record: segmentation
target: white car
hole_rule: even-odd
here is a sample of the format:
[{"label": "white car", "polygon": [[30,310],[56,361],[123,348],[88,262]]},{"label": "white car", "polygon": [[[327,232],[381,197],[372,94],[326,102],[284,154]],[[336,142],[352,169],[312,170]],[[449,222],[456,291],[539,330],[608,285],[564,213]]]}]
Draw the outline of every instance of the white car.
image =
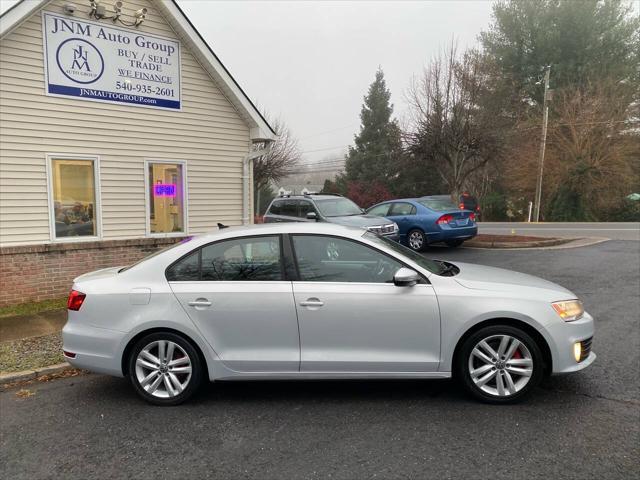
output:
[{"label": "white car", "polygon": [[390,240],[364,230],[325,223],[287,223],[228,228],[187,240],[128,267],[104,269],[78,277],[70,294],[68,320],[63,330],[64,355],[73,366],[111,375],[129,377],[137,393],[153,404],[171,405],[183,402],[197,390],[202,380],[381,378],[413,378],[440,379],[456,376],[475,397],[491,403],[517,402],[533,390],[545,374],[573,373],[588,366],[597,358],[591,350],[594,322],[575,295],[561,286],[529,275],[478,265],[431,260]]}]

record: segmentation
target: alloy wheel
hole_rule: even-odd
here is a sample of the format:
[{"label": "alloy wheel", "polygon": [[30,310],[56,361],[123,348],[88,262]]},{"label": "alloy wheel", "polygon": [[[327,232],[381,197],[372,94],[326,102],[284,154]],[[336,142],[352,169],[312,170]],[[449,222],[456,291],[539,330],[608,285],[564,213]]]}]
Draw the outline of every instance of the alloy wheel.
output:
[{"label": "alloy wheel", "polygon": [[409,245],[412,249],[417,251],[422,249],[422,248],[424,244],[424,237],[422,233],[418,231],[412,231],[409,235],[408,241]]},{"label": "alloy wheel", "polygon": [[510,335],[493,335],[479,341],[471,351],[468,361],[468,369],[471,379],[476,386],[485,393],[492,396],[505,398],[514,395],[522,390],[529,382],[533,374],[534,367],[533,358],[529,350],[523,342]]},{"label": "alloy wheel", "polygon": [[136,359],[135,366],[135,375],[140,386],[149,394],[157,398],[171,398],[180,395],[188,386],[192,376],[192,362],[186,351],[178,344],[169,340],[156,340],[143,347]]}]

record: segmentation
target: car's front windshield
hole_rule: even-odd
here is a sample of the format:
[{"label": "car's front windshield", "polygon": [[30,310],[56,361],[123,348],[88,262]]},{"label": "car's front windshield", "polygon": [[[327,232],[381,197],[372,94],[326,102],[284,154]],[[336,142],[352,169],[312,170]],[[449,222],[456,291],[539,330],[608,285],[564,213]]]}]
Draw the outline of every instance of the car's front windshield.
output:
[{"label": "car's front windshield", "polygon": [[458,207],[453,203],[451,199],[447,198],[423,198],[418,200],[419,203],[428,208],[435,211],[439,211],[456,210]]},{"label": "car's front windshield", "polygon": [[362,215],[362,210],[352,201],[343,197],[335,197],[337,198],[321,199],[316,199],[315,202],[321,214],[325,217],[334,217],[345,216]]},{"label": "car's front windshield", "polygon": [[429,271],[438,275],[442,274],[447,269],[442,263],[427,258],[395,241],[389,239],[375,234],[371,232],[365,232],[364,237],[373,242],[390,249],[396,253],[408,258],[421,267]]}]

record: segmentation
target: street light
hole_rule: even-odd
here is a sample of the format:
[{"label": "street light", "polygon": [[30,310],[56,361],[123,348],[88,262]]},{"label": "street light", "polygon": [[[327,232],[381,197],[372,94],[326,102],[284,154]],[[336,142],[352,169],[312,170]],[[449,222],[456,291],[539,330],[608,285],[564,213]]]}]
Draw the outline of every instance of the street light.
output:
[{"label": "street light", "polygon": [[[548,115],[548,109],[547,102],[550,97],[551,91],[549,91],[550,65],[545,67],[546,70],[544,80],[543,120],[543,124],[539,158],[539,165],[535,198],[535,222],[539,222],[540,211],[542,190],[542,183],[544,159],[545,152],[547,131]],[[540,85],[540,81],[535,84]]]}]

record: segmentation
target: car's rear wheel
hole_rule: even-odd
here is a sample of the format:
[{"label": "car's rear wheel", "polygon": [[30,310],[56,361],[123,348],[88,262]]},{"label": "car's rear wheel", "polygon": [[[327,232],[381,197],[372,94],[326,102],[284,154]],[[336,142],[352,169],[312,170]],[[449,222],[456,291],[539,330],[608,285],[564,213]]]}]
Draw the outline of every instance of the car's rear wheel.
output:
[{"label": "car's rear wheel", "polygon": [[451,247],[457,247],[462,245],[464,241],[465,240],[458,239],[454,239],[456,240],[447,240],[446,239],[445,244]]},{"label": "car's rear wheel", "polygon": [[507,325],[496,325],[483,328],[469,336],[461,346],[456,363],[456,373],[469,393],[484,402],[497,404],[514,403],[523,399],[532,392],[542,379],[544,370],[542,353],[536,342],[523,330]]},{"label": "car's rear wheel", "polygon": [[131,350],[128,373],[135,390],[145,400],[156,405],[176,405],[185,401],[193,395],[199,387],[202,379],[203,367],[198,353],[191,343],[181,336],[170,332],[156,332],[145,336],[138,341]]},{"label": "car's rear wheel", "polygon": [[427,244],[426,236],[420,229],[415,229],[408,232],[407,237],[407,242],[409,247],[413,250],[418,252],[422,251],[426,248]]}]

